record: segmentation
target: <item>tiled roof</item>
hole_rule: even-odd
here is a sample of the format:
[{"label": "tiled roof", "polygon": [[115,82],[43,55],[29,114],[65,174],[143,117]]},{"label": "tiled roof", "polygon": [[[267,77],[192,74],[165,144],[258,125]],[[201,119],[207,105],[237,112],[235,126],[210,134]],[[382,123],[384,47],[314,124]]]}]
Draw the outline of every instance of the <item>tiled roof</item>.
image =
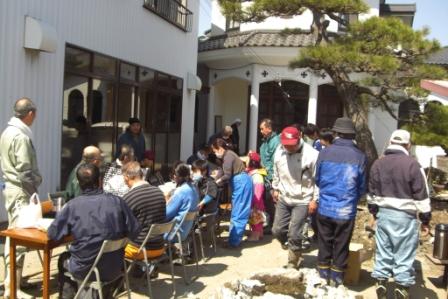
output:
[{"label": "tiled roof", "polygon": [[314,45],[315,43],[313,35],[308,33],[283,33],[280,31],[262,31],[257,30],[251,31],[229,33],[211,37],[205,40],[199,42],[198,52],[200,52],[220,49],[242,47],[302,47]]},{"label": "tiled roof", "polygon": [[431,64],[448,65],[448,47],[444,47],[439,51],[429,56],[427,60],[427,63]]}]

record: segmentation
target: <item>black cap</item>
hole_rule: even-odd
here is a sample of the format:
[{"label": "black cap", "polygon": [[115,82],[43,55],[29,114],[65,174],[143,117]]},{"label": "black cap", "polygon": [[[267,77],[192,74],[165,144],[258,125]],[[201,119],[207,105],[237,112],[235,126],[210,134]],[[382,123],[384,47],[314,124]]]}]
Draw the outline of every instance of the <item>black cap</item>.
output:
[{"label": "black cap", "polygon": [[130,125],[134,123],[140,123],[140,120],[138,118],[134,117],[130,117],[128,121]]},{"label": "black cap", "polygon": [[356,132],[353,124],[351,120],[352,119],[350,119],[346,117],[341,117],[343,118],[337,118],[335,122],[332,130],[338,133],[349,134],[355,134]]}]

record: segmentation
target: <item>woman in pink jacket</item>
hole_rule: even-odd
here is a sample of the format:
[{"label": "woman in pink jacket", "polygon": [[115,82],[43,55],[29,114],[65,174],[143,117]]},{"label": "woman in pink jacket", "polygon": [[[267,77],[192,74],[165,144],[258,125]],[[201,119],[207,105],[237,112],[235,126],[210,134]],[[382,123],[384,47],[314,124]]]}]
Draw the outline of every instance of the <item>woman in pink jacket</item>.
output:
[{"label": "woman in pink jacket", "polygon": [[262,168],[260,163],[261,159],[259,154],[255,152],[249,152],[249,161],[247,169],[248,174],[251,176],[253,184],[253,196],[251,206],[251,213],[249,221],[251,229],[251,233],[247,241],[260,241],[263,237],[263,225],[265,221],[264,210],[265,212],[264,201],[264,191],[265,193],[264,181],[267,174],[266,170]]}]

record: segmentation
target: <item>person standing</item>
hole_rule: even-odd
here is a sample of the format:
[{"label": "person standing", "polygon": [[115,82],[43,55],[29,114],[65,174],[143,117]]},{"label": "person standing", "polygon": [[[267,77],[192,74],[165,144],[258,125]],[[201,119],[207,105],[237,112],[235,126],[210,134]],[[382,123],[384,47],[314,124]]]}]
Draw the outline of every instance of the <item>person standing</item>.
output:
[{"label": "person standing", "polygon": [[409,298],[409,287],[415,284],[415,278],[413,264],[415,260],[419,237],[418,231],[419,227],[417,216],[421,222],[421,231],[427,234],[429,230],[429,223],[431,219],[431,206],[424,172],[417,161],[408,155],[411,145],[409,132],[405,130],[396,130],[391,134],[390,143],[382,157],[374,162],[370,171],[369,184],[369,194],[368,198],[369,210],[376,219],[376,231],[375,235],[376,247],[376,255],[374,269],[372,275],[377,281],[376,291],[379,299],[386,298],[387,291],[386,284],[389,278],[393,276],[397,285],[395,291],[395,298]]},{"label": "person standing", "polygon": [[358,201],[365,192],[366,188],[366,174],[367,160],[365,154],[358,149],[354,142],[355,130],[352,121],[345,117],[336,119],[333,129],[337,135],[332,145],[323,149],[319,155],[316,168],[316,184],[319,188],[319,204],[317,216],[318,238],[318,268],[321,278],[328,280],[333,284],[338,285],[343,284],[344,272],[347,265],[349,250],[349,245],[354,227]]},{"label": "person standing", "polygon": [[232,134],[231,136],[233,147],[233,151],[238,155],[240,155],[239,142],[240,140],[239,131],[238,129],[242,122],[240,118],[236,118],[231,125],[232,130]]},{"label": "person standing", "polygon": [[[36,107],[32,100],[28,98],[21,98],[15,102],[14,109],[14,115],[10,120],[7,127],[3,132],[0,138],[0,164],[5,184],[5,188],[3,192],[8,218],[8,227],[12,228],[15,226],[21,207],[28,204],[31,195],[37,192],[42,180],[38,167],[36,153],[33,144],[33,134],[30,128],[36,117]],[[18,297],[23,298],[31,298],[31,296],[24,293],[20,290],[23,269],[23,265],[26,251],[24,247],[17,247],[17,253],[16,264]],[[9,239],[7,237],[5,247],[5,266],[7,270],[4,284],[5,288],[5,297],[9,298],[10,287],[9,254]]]},{"label": "person standing", "polygon": [[260,148],[260,152],[261,162],[262,166],[266,169],[267,173],[265,180],[265,192],[264,203],[266,211],[269,217],[268,216],[266,227],[267,225],[267,230],[270,230],[274,221],[275,213],[275,205],[272,198],[271,191],[270,187],[272,182],[273,172],[274,155],[276,150],[280,143],[279,135],[273,131],[273,125],[271,120],[266,118],[260,122],[260,132],[262,136],[262,142]]},{"label": "person standing", "polygon": [[282,144],[275,152],[273,169],[274,171],[272,185],[274,202],[277,202],[275,218],[272,230],[274,237],[281,243],[283,248],[288,248],[288,268],[299,268],[302,258],[303,241],[307,238],[303,235],[303,228],[307,219],[308,215],[315,213],[317,206],[317,189],[315,186],[315,179],[314,175],[318,152],[305,142],[304,142],[298,129],[294,127],[286,127],[282,132],[280,138]]},{"label": "person standing", "polygon": [[142,128],[141,123],[139,119],[135,117],[130,117],[128,123],[129,121],[129,126],[124,133],[120,135],[117,141],[115,158],[119,158],[121,149],[123,145],[127,144],[133,148],[136,160],[139,162],[143,161],[146,146],[145,145],[145,140],[144,136],[142,132]]},{"label": "person standing", "polygon": [[244,234],[246,225],[248,222],[250,214],[253,192],[252,181],[249,175],[245,171],[245,166],[243,161],[231,150],[227,148],[226,140],[221,139],[216,139],[212,145],[212,149],[217,157],[223,161],[223,169],[224,175],[215,182],[220,186],[223,186],[230,181],[232,191],[231,200],[232,205],[228,244],[229,247],[238,247],[240,244]]},{"label": "person standing", "polygon": [[265,169],[261,167],[261,159],[258,153],[254,152],[250,152],[248,156],[249,160],[247,170],[246,170],[251,177],[253,184],[253,195],[251,207],[251,214],[250,221],[251,233],[249,237],[248,236],[248,241],[258,241],[263,239],[264,212],[265,210],[264,204],[265,190],[265,186],[264,181],[267,174]]}]

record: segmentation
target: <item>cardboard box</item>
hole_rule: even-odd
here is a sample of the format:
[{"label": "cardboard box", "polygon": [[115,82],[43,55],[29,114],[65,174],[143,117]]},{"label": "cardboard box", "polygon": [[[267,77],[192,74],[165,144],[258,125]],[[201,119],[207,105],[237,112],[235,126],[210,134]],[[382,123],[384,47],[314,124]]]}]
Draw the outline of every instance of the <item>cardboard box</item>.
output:
[{"label": "cardboard box", "polygon": [[367,250],[363,248],[363,244],[355,243],[350,243],[349,250],[348,264],[347,268],[345,272],[344,280],[344,284],[351,285],[357,285],[359,282],[361,266],[363,262],[371,258],[373,254],[373,250]]}]

